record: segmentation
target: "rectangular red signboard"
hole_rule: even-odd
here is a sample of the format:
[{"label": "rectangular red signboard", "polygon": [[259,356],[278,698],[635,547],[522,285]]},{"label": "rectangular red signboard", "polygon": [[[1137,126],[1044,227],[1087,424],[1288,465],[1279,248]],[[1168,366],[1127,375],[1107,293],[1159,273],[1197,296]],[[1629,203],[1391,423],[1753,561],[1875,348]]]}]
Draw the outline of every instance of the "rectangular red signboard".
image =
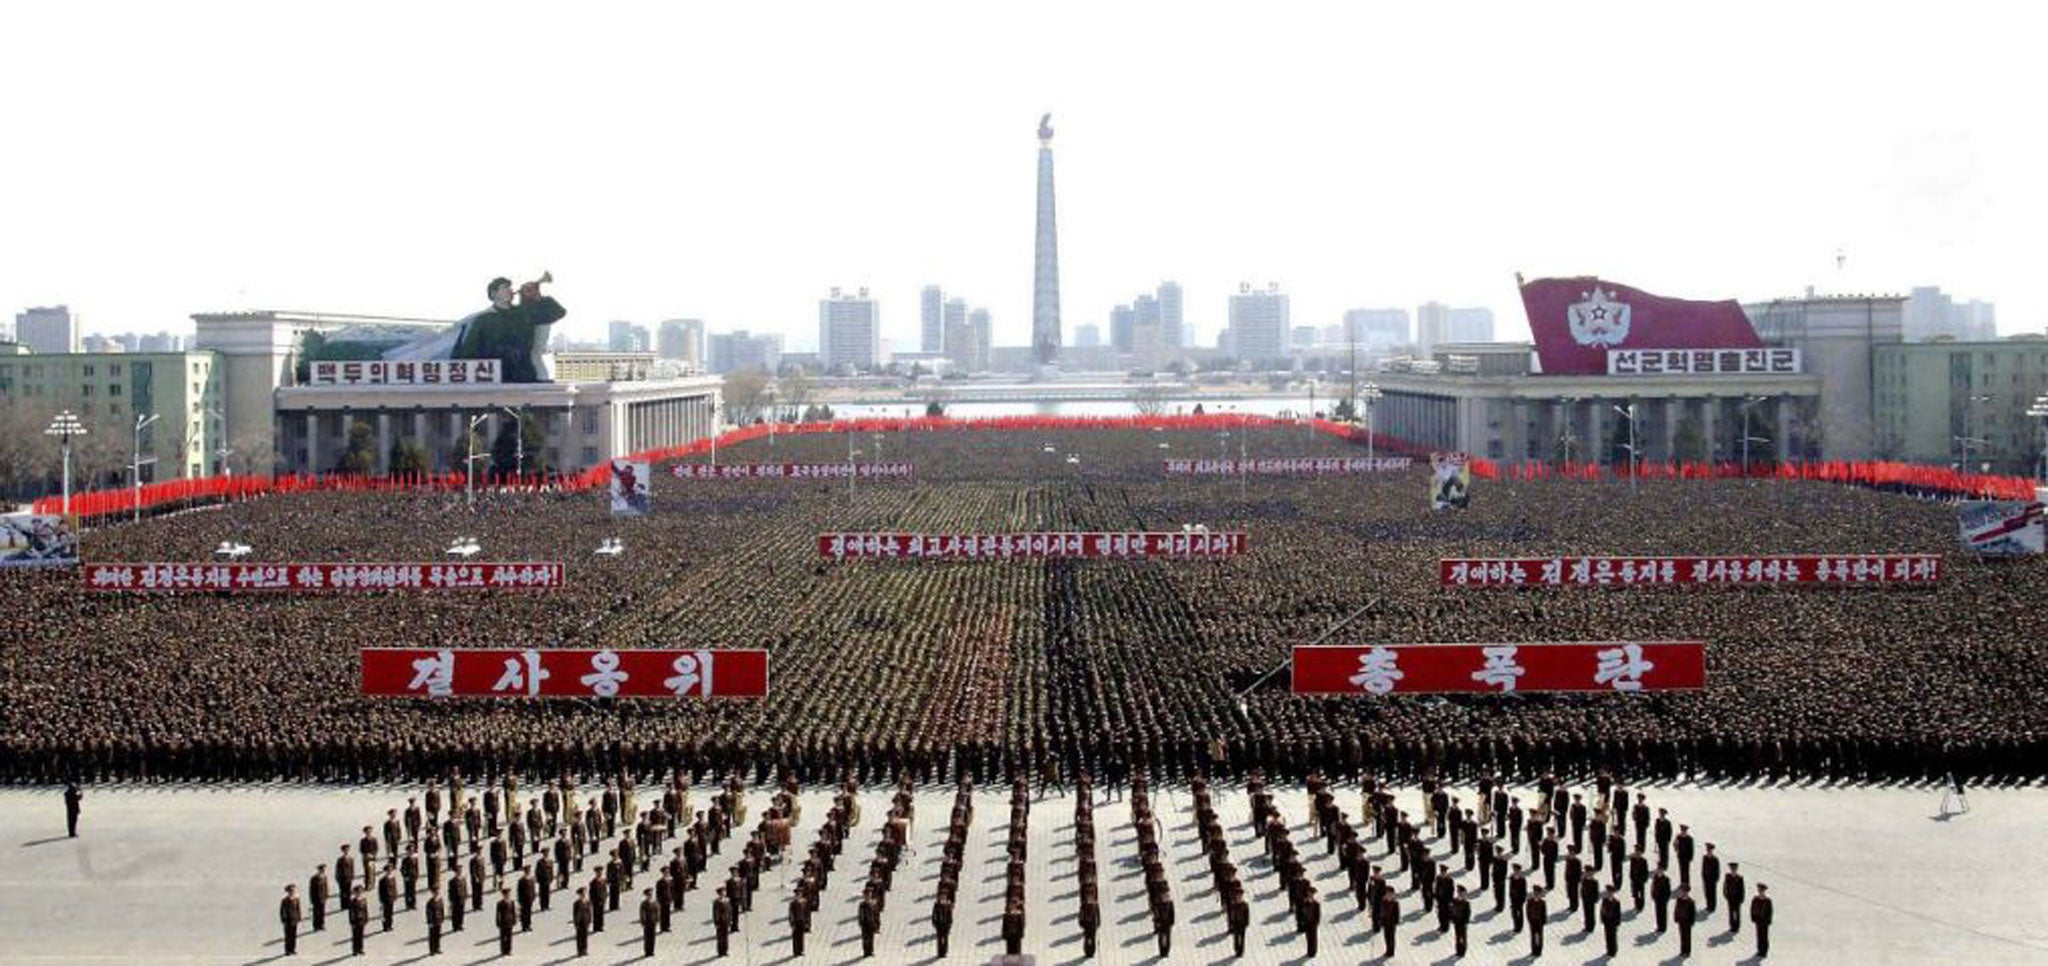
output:
[{"label": "rectangular red signboard", "polygon": [[851,476],[861,479],[911,479],[914,474],[913,464],[906,462],[883,463],[742,463],[713,466],[709,464],[677,464],[671,471],[679,479],[844,479]]},{"label": "rectangular red signboard", "polygon": [[1765,585],[1852,586],[1890,584],[1931,584],[1938,581],[1942,568],[1941,554],[1833,554],[1654,557],[1441,558],[1439,583],[1446,587],[1623,587],[1669,585]]},{"label": "rectangular red signboard", "polygon": [[829,533],[818,536],[820,556],[831,559],[922,559],[1091,558],[1205,558],[1240,555],[1246,551],[1245,532],[1052,532],[985,534]]},{"label": "rectangular red signboard", "polygon": [[1165,474],[1170,475],[1313,475],[1345,474],[1407,469],[1414,465],[1411,457],[1366,457],[1346,458],[1304,457],[1300,458],[1220,459],[1174,459],[1165,461]]},{"label": "rectangular red signboard", "polygon": [[673,698],[686,697],[762,697],[768,690],[768,652],[764,650],[643,649],[495,649],[367,648],[362,650],[361,693],[372,696],[561,698],[620,697]]},{"label": "rectangular red signboard", "polygon": [[564,586],[564,565],[556,562],[401,563],[291,563],[225,562],[217,563],[89,563],[80,567],[87,590],[121,592],[351,592],[472,590],[548,590]]},{"label": "rectangular red signboard", "polygon": [[1576,642],[1527,644],[1420,644],[1365,646],[1298,646],[1293,649],[1292,689],[1295,694],[1361,694],[1494,693],[1700,690],[1705,684],[1704,644],[1699,642]]}]

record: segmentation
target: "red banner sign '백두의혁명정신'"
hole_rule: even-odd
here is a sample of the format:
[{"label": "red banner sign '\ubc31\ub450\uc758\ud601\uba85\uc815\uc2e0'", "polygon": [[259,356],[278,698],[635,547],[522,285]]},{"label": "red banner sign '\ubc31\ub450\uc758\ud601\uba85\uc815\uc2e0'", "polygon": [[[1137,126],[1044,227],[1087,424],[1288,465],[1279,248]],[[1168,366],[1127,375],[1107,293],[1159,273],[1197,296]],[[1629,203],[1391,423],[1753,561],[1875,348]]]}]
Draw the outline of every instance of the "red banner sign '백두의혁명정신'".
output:
[{"label": "red banner sign '\ubc31\ub450\uc758\ud601\uba85\uc815\uc2e0'", "polygon": [[1704,644],[1698,642],[1577,642],[1530,644],[1424,644],[1361,646],[1298,646],[1293,650],[1292,689],[1295,694],[1344,694],[1382,696],[1393,694],[1574,692],[1628,692],[1702,689],[1705,684]]},{"label": "red banner sign '\ubc31\ub450\uc758\ud601\uba85\uc815\uc2e0'", "polygon": [[768,689],[768,653],[764,650],[718,649],[477,649],[371,648],[362,650],[362,688],[364,695],[393,697],[656,698],[762,697]]}]

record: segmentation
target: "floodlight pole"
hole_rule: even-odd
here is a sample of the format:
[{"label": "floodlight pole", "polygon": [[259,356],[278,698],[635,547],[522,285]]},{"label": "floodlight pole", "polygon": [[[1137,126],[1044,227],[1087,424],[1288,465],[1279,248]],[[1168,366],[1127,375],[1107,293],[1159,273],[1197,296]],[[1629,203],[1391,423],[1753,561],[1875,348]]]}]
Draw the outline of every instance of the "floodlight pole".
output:
[{"label": "floodlight pole", "polygon": [[465,466],[466,499],[469,507],[474,508],[474,478],[475,474],[474,465],[478,457],[475,446],[475,435],[478,424],[488,418],[488,414],[480,414],[470,418],[465,436],[467,452]]},{"label": "floodlight pole", "polygon": [[74,413],[64,410],[55,416],[50,426],[45,430],[45,434],[59,437],[63,456],[62,497],[62,514],[68,520],[70,512],[72,437],[87,435],[87,430]]},{"label": "floodlight pole", "polygon": [[1360,390],[1355,392],[1355,405],[1362,401],[1364,412],[1368,449],[1368,469],[1374,468],[1375,444],[1374,424],[1372,415],[1375,403],[1383,394],[1375,383],[1367,382]]},{"label": "floodlight pole", "polygon": [[523,455],[523,417],[521,413],[501,404],[498,409],[505,412],[513,417],[515,421],[515,477],[523,475],[524,462]]},{"label": "floodlight pole", "polygon": [[[146,416],[138,414],[134,427],[134,446],[132,454],[131,472],[134,498],[133,503],[133,520],[139,522],[141,505],[140,482],[139,472],[142,464],[140,453],[140,435],[143,430],[159,420],[161,414],[153,413]],[[153,456],[152,463],[156,461]]]}]

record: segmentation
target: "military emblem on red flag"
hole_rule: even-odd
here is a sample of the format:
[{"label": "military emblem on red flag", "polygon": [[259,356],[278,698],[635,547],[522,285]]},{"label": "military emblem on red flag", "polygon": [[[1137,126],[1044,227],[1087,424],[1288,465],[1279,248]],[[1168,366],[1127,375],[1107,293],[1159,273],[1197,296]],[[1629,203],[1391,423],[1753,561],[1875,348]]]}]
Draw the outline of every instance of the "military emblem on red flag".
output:
[{"label": "military emblem on red flag", "polygon": [[1591,292],[1584,294],[1584,300],[1571,305],[1568,318],[1571,335],[1578,344],[1603,348],[1618,345],[1626,340],[1630,332],[1631,308],[1628,304],[1614,300],[1609,292],[1596,285]]}]

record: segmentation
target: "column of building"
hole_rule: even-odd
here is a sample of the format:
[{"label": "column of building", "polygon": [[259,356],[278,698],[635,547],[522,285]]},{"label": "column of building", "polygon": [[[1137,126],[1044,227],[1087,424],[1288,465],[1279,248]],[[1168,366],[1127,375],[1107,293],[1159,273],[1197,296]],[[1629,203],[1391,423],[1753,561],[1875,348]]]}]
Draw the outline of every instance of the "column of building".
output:
[{"label": "column of building", "polygon": [[1789,462],[1792,458],[1790,423],[1790,411],[1792,401],[1790,397],[1781,396],[1774,398],[1773,403],[1777,458],[1780,463]]}]

